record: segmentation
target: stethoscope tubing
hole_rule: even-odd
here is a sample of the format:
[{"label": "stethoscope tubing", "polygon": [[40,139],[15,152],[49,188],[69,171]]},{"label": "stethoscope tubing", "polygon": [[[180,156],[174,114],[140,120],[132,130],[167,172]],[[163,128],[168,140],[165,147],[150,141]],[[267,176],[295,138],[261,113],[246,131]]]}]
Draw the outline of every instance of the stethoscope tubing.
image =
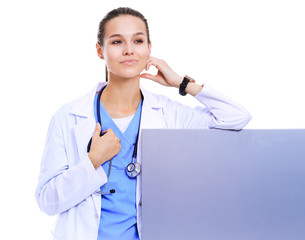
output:
[{"label": "stethoscope tubing", "polygon": [[[126,167],[126,172],[128,176],[132,178],[136,177],[140,174],[141,170],[141,166],[139,163],[135,162],[135,160],[137,156],[137,150],[138,140],[140,129],[141,120],[142,110],[142,105],[141,108],[140,119],[139,124],[138,131],[135,144],[134,143],[133,159],[132,163],[129,163]],[[103,91],[107,85],[101,89],[98,95],[96,106],[97,120],[101,127],[100,137],[101,136],[105,135],[104,134],[102,131],[102,124],[100,112],[100,101],[101,95]],[[108,173],[108,179],[109,179],[111,171],[112,163],[112,159],[109,159],[110,163]],[[87,148],[87,152],[89,152],[91,147],[92,142],[92,138],[91,138],[88,144]],[[141,93],[141,99],[142,99],[141,103],[143,106],[143,102],[144,98],[142,92]],[[105,189],[106,185],[106,183],[101,191],[99,191],[102,195],[102,191]]]}]

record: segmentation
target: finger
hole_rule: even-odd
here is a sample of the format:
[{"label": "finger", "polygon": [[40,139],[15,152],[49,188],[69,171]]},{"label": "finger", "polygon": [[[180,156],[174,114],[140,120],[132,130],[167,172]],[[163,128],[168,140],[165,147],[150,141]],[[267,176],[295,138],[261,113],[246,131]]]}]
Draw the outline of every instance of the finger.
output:
[{"label": "finger", "polygon": [[146,79],[154,80],[152,81],[157,81],[157,76],[155,75],[150,74],[146,73],[142,74],[139,76]]},{"label": "finger", "polygon": [[148,70],[151,65],[156,66],[157,67],[161,60],[153,57],[150,57],[147,61],[145,69]]},{"label": "finger", "polygon": [[100,137],[105,136],[103,135],[107,134],[107,130],[105,130],[100,133]]},{"label": "finger", "polygon": [[149,59],[148,64],[152,65],[159,69],[160,68],[165,64],[164,60],[160,59],[158,59],[153,57]]},{"label": "finger", "polygon": [[110,128],[104,131],[110,134],[108,135],[113,135],[114,133],[112,129]]},{"label": "finger", "polygon": [[148,61],[146,65],[146,70],[150,70],[149,69],[151,65],[156,66],[156,65],[152,59],[148,60]]},{"label": "finger", "polygon": [[116,136],[116,135],[110,127],[109,129],[108,129],[105,131],[107,135],[110,139],[118,136]]},{"label": "finger", "polygon": [[148,60],[145,67],[145,70],[148,71],[151,65],[152,65],[151,60]]},{"label": "finger", "polygon": [[101,127],[99,123],[97,123],[96,126],[94,133],[92,138],[95,139],[99,137],[101,131]]}]

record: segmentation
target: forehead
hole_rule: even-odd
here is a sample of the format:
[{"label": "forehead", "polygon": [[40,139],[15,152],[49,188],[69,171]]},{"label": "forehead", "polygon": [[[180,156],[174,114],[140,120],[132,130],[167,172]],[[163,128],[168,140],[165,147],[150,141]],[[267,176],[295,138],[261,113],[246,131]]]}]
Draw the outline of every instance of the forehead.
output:
[{"label": "forehead", "polygon": [[123,15],[116,17],[108,21],[105,26],[105,39],[114,34],[127,35],[131,35],[135,33],[142,32],[147,36],[147,33],[145,24],[143,20],[137,17],[128,15]]}]

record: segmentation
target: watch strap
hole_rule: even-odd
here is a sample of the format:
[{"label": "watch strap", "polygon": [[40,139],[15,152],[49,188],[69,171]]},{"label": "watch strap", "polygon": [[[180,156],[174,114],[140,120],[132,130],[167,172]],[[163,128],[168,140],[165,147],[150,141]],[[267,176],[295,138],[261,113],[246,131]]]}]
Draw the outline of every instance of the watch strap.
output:
[{"label": "watch strap", "polygon": [[185,96],[187,94],[185,90],[189,82],[195,82],[193,79],[186,75],[185,74],[184,78],[179,87],[179,94],[183,96]]}]

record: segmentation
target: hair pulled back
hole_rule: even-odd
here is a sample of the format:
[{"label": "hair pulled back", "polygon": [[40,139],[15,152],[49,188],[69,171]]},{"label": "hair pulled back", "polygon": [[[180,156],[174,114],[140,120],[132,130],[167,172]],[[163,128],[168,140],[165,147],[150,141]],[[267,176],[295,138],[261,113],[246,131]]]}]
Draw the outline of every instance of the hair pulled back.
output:
[{"label": "hair pulled back", "polygon": [[128,15],[137,17],[142,20],[145,24],[147,32],[147,35],[148,43],[150,43],[149,30],[147,19],[139,12],[133,9],[126,7],[122,7],[114,9],[112,11],[108,12],[106,16],[100,21],[99,26],[97,38],[98,42],[100,46],[103,46],[103,42],[105,34],[105,26],[107,22],[116,17],[123,15]]}]

